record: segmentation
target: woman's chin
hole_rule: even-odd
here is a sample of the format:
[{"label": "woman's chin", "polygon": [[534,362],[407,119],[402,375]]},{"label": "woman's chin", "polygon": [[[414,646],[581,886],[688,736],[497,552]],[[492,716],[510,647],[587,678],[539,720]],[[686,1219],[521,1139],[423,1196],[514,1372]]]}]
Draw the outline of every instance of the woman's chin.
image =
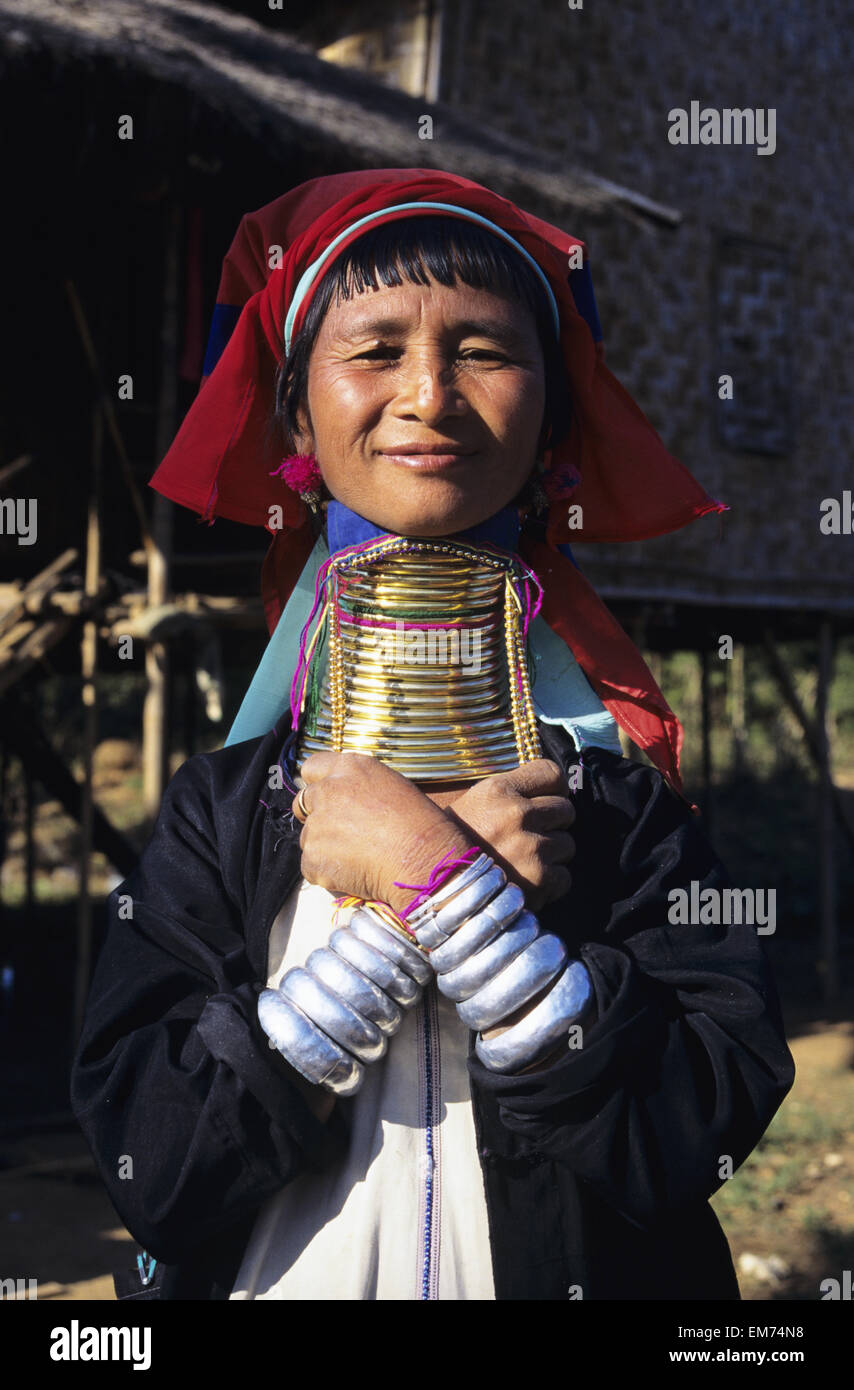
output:
[{"label": "woman's chin", "polygon": [[467,530],[489,519],[500,507],[481,497],[478,501],[435,506],[416,505],[410,506],[398,506],[391,509],[381,508],[367,508],[366,503],[358,507],[351,505],[354,510],[371,522],[392,534],[426,538],[452,535],[460,531]]},{"label": "woman's chin", "polygon": [[484,515],[480,512],[452,513],[439,517],[434,516],[428,517],[421,515],[396,519],[394,525],[385,521],[374,523],[393,534],[412,537],[431,538],[450,536],[473,527],[492,516],[493,512]]}]

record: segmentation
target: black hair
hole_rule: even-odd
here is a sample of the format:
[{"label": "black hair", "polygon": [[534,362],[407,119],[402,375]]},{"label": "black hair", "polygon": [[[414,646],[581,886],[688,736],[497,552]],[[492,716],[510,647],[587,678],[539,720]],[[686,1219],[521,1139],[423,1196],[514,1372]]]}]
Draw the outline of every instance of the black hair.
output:
[{"label": "black hair", "polygon": [[378,290],[377,275],[386,287],[402,285],[401,270],[412,284],[428,284],[431,278],[448,287],[456,284],[458,278],[469,287],[503,293],[522,301],[533,313],[544,358],[545,378],[545,411],[539,446],[556,445],[568,432],[571,419],[571,403],[565,366],[556,335],[551,309],[542,283],[518,252],[493,233],[473,223],[451,216],[421,215],[384,224],[360,236],[336,260],[322,278],[286,360],[282,364],[276,377],[275,416],[281,422],[287,448],[293,452],[300,410],[307,414],[308,369],[311,353],[324,318],[335,296],[346,300],[370,287]]}]

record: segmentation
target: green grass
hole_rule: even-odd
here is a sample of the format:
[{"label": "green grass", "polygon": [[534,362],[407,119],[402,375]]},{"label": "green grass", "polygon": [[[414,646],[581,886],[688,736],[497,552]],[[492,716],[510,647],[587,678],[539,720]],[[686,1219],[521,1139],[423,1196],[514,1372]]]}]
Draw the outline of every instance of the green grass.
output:
[{"label": "green grass", "polygon": [[[756,1234],[757,1223],[764,1227],[782,1253],[786,1253],[786,1230],[795,1227],[811,1235],[833,1227],[839,1216],[822,1203],[822,1184],[851,1183],[851,1139],[850,1116],[854,1110],[854,1072],[836,1069],[803,1081],[810,1099],[801,1099],[797,1093],[782,1104],[758,1146],[733,1177],[711,1199],[731,1241],[738,1246]],[[841,1168],[828,1168],[823,1161],[825,1153],[838,1150],[847,1161]]]}]

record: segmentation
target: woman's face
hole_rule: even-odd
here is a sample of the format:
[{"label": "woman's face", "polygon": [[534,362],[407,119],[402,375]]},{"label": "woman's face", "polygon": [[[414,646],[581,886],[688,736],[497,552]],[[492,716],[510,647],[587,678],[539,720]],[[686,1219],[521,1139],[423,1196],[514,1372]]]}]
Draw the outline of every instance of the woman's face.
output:
[{"label": "woman's face", "polygon": [[319,331],[308,366],[308,420],[296,442],[301,451],[314,453],[329,491],[339,501],[385,530],[406,535],[437,536],[467,529],[493,515],[514,498],[534,468],[545,403],[544,363],[534,318],[527,306],[507,296],[466,286],[416,285],[406,282],[399,286],[370,289],[330,306]]}]

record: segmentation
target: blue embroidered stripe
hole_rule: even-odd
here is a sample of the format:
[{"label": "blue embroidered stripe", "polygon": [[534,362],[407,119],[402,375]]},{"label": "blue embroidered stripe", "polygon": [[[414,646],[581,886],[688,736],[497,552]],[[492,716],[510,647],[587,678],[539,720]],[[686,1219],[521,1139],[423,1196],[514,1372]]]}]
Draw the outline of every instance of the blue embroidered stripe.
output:
[{"label": "blue embroidered stripe", "polygon": [[424,1005],[425,1091],[424,1120],[427,1164],[425,1182],[425,1209],[423,1235],[422,1285],[421,1297],[424,1301],[430,1299],[430,1279],[432,1259],[433,1235],[433,1129],[432,1124],[433,1102],[433,1062],[428,1013],[430,1004],[429,992],[425,992]]},{"label": "blue embroidered stripe", "polygon": [[437,999],[434,988],[425,991],[420,1019],[423,1030],[423,1098],[426,1167],[423,1211],[421,1300],[439,1299],[439,1278],[441,1207],[441,1140],[437,1127],[440,1122],[441,1063],[440,1038]]}]

